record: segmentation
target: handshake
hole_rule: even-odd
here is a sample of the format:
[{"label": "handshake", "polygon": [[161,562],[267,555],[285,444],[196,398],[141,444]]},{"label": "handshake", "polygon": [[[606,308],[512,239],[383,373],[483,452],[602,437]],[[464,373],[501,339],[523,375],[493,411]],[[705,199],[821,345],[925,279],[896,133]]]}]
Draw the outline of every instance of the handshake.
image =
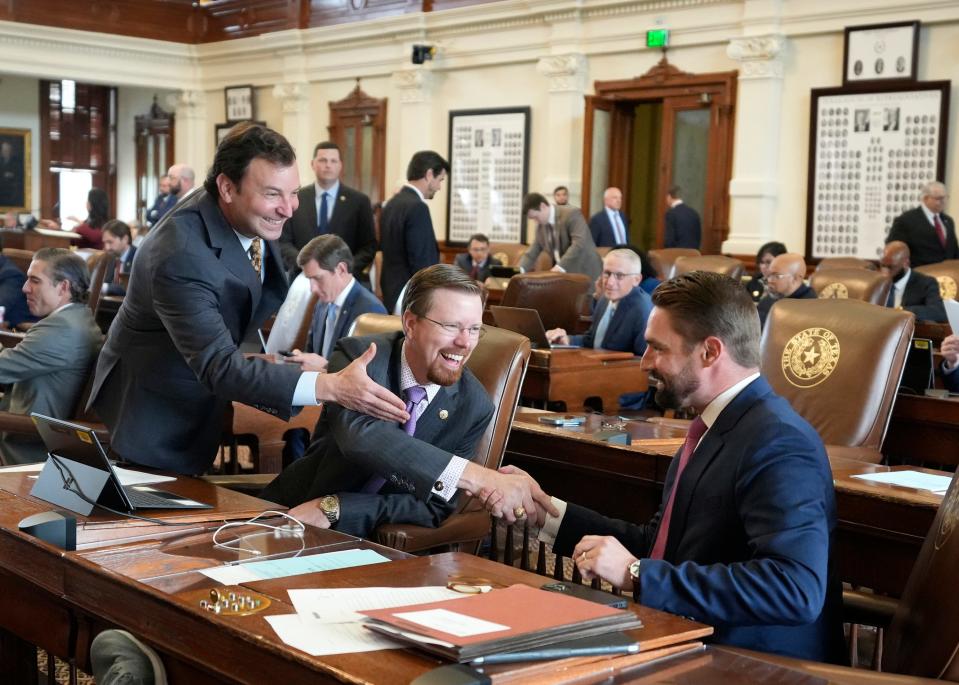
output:
[{"label": "handshake", "polygon": [[504,519],[511,524],[526,518],[540,528],[545,522],[547,513],[553,516],[558,516],[558,511],[551,502],[551,498],[543,491],[535,480],[524,471],[514,466],[502,466],[498,471],[481,467],[471,462],[467,466],[461,478],[460,487],[483,502],[485,508],[495,517]]}]

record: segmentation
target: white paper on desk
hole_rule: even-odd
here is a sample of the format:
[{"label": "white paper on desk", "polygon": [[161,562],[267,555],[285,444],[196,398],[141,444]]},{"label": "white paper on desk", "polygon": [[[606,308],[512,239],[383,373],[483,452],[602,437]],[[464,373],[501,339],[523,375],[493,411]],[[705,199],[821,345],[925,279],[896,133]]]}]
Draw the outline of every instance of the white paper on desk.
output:
[{"label": "white paper on desk", "polygon": [[263,580],[263,579],[245,568],[243,564],[231,564],[203,569],[199,569],[201,573],[223,585],[237,585],[242,583]]},{"label": "white paper on desk", "polygon": [[929,490],[936,494],[943,494],[948,490],[952,477],[930,474],[912,470],[875,473],[853,475],[852,478],[925,490]]},{"label": "white paper on desk", "polygon": [[509,630],[509,626],[503,625],[444,609],[431,609],[425,610],[397,613],[394,617],[435,630],[460,637],[467,637]]},{"label": "white paper on desk", "polygon": [[959,333],[959,302],[953,299],[944,299],[943,301],[947,315],[948,321],[953,334]]},{"label": "white paper on desk", "polygon": [[38,463],[28,464],[12,466],[0,467],[0,473],[25,472],[32,473],[41,471],[44,465],[43,461]]},{"label": "white paper on desk", "polygon": [[356,612],[370,610],[391,608],[466,597],[468,595],[450,590],[443,586],[429,586],[425,587],[379,587],[312,589],[288,589],[289,597],[298,614],[306,621],[313,621],[324,624],[356,622],[361,621],[366,617]]},{"label": "white paper on desk", "polygon": [[114,464],[113,468],[123,486],[140,485],[152,484],[176,481],[175,477],[166,476],[137,471],[119,467]]},{"label": "white paper on desk", "polygon": [[312,621],[306,622],[297,614],[265,616],[280,639],[286,644],[314,656],[372,651],[384,649],[404,648],[406,645],[364,628],[361,623],[320,624]]}]

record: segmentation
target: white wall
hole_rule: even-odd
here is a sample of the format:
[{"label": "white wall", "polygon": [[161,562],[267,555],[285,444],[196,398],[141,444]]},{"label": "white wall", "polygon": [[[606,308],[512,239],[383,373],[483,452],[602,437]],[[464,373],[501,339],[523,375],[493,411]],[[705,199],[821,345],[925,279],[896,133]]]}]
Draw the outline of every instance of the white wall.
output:
[{"label": "white wall", "polygon": [[39,163],[39,84],[38,79],[0,74],[0,128],[29,129],[31,133],[31,199],[30,203],[31,211],[36,214],[40,204]]},{"label": "white wall", "polygon": [[[164,102],[170,91],[149,88],[129,87],[119,87],[117,95],[117,177],[116,218],[129,222],[136,219],[136,162],[135,117],[149,112],[156,93],[161,108],[170,109]],[[148,192],[147,205],[152,202],[156,188]]]}]

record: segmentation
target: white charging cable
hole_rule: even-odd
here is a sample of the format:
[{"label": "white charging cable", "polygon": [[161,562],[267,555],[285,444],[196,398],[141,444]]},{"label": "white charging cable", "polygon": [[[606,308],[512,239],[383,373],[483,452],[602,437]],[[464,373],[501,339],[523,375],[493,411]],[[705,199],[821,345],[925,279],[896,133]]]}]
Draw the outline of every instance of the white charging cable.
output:
[{"label": "white charging cable", "polygon": [[[247,526],[252,526],[272,530],[275,536],[294,534],[300,539],[300,549],[292,556],[297,556],[305,550],[305,525],[300,521],[286,513],[270,510],[261,513],[255,517],[246,521],[236,521],[224,523],[214,533],[212,538],[214,546],[232,551],[241,551],[257,556],[263,553],[259,550],[241,545],[243,537],[239,536],[234,540],[221,542],[217,539],[219,534],[226,529]],[[279,526],[256,521],[267,515],[281,516],[289,520],[290,524]]]}]

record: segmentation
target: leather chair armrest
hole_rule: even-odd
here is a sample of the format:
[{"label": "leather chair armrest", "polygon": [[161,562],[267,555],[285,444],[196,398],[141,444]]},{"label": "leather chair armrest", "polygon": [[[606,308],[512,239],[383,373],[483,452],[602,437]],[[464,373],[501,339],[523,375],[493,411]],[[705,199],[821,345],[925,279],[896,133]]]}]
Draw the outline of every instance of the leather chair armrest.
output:
[{"label": "leather chair armrest", "polygon": [[843,621],[856,624],[873,626],[883,628],[888,628],[899,605],[899,601],[891,598],[864,592],[843,589]]},{"label": "leather chair armrest", "polygon": [[253,496],[258,496],[261,491],[275,478],[277,474],[245,474],[241,475],[210,475],[202,476],[203,479],[215,485]]},{"label": "leather chair armrest", "polygon": [[479,541],[490,532],[490,514],[484,510],[454,513],[436,528],[402,524],[388,524],[378,527],[374,532],[373,539],[380,544],[410,553],[428,550],[438,547]]},{"label": "leather chair armrest", "polygon": [[0,412],[0,431],[25,435],[38,435],[37,429],[29,415],[11,413],[9,412]]}]

